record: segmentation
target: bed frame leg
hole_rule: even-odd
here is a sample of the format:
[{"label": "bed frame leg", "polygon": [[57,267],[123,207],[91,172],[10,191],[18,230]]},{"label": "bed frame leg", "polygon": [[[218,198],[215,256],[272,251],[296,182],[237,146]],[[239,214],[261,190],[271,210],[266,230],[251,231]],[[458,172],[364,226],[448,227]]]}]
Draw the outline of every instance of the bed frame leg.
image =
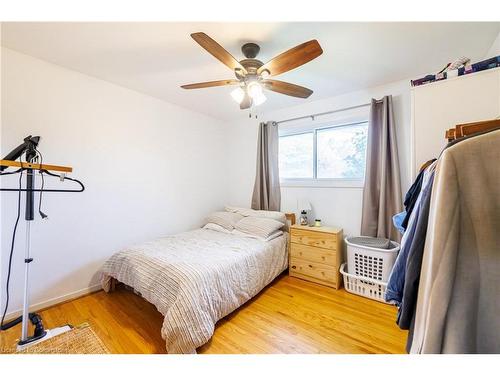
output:
[{"label": "bed frame leg", "polygon": [[115,278],[111,278],[110,285],[110,292],[114,292],[116,287],[117,281]]}]

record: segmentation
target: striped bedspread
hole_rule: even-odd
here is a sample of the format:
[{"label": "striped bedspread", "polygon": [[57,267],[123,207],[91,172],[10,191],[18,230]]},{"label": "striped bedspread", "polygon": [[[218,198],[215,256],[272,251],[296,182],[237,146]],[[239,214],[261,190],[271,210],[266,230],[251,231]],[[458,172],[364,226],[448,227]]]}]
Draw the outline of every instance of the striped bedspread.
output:
[{"label": "striped bedspread", "polygon": [[222,233],[207,229],[198,229],[192,231],[165,237],[120,251],[112,256],[102,267],[102,287],[109,292],[111,277],[132,287],[148,301],[153,304],[164,317],[161,336],[166,340],[167,353],[195,353],[197,348],[207,342],[213,334],[216,322],[239,307],[258,293],[288,266],[287,241],[287,234],[267,242],[231,234]]}]

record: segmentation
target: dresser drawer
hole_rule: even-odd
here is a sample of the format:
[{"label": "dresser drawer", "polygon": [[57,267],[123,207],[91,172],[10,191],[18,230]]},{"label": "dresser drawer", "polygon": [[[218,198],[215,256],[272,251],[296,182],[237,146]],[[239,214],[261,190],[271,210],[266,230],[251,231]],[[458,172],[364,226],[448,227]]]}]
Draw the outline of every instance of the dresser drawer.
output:
[{"label": "dresser drawer", "polygon": [[319,263],[309,261],[302,259],[292,257],[290,260],[290,275],[296,277],[305,279],[311,281],[317,282],[321,284],[337,287],[337,275],[338,273],[335,266],[331,266]]},{"label": "dresser drawer", "polygon": [[306,245],[319,247],[327,249],[336,250],[337,248],[337,241],[336,234],[329,233],[319,232],[308,230],[302,230],[293,228],[291,232],[291,242],[294,243]]},{"label": "dresser drawer", "polygon": [[318,263],[322,263],[326,265],[337,266],[337,257],[336,250],[333,250],[310,246],[302,244],[296,243],[291,243],[290,253],[290,257],[296,258]]}]

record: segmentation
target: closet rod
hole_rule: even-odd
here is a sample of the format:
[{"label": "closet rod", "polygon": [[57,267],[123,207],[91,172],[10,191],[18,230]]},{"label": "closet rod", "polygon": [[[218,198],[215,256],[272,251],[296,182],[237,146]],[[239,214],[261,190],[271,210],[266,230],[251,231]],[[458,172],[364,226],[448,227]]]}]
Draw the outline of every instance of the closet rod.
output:
[{"label": "closet rod", "polygon": [[[313,121],[315,117],[316,117],[325,115],[344,111],[364,107],[371,105],[371,102],[367,103],[366,103],[354,106],[329,111],[320,113],[297,117],[279,121],[276,122],[276,124],[280,124],[293,121],[311,118]],[[377,104],[383,100],[376,100]]]}]

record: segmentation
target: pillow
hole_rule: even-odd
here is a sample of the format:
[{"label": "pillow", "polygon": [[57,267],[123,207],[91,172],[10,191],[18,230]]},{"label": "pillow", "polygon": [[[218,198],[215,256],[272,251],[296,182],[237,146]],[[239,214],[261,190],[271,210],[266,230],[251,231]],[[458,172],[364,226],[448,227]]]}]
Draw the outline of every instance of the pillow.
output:
[{"label": "pillow", "polygon": [[206,218],[206,223],[213,223],[219,225],[224,228],[230,231],[234,229],[236,223],[243,218],[243,215],[237,213],[229,212],[215,212]]},{"label": "pillow", "polygon": [[225,210],[228,212],[238,213],[244,216],[250,216],[251,214],[254,210],[249,208],[245,208],[229,206],[225,206]]},{"label": "pillow", "polygon": [[255,210],[247,208],[234,207],[230,206],[226,206],[225,209],[228,212],[238,213],[246,217],[254,217],[267,218],[279,221],[286,224],[286,216],[284,213],[277,211]]},{"label": "pillow", "polygon": [[280,222],[284,224],[286,224],[286,216],[284,213],[276,211],[256,210],[255,211],[251,216],[266,218],[275,220]]},{"label": "pillow", "polygon": [[283,223],[273,219],[256,217],[245,217],[238,221],[235,227],[236,230],[249,234],[257,236],[264,239],[268,238],[272,234],[284,226]]},{"label": "pillow", "polygon": [[217,224],[213,223],[207,223],[204,227],[203,225],[203,229],[207,229],[216,231],[224,233],[231,234],[232,232],[221,226]]},{"label": "pillow", "polygon": [[240,231],[236,229],[234,229],[231,233],[235,235],[239,235],[245,237],[253,238],[261,240],[266,241],[266,242],[281,236],[283,235],[283,231],[279,230],[278,230],[269,236],[270,237],[264,238],[260,237],[255,235],[243,232]]}]

